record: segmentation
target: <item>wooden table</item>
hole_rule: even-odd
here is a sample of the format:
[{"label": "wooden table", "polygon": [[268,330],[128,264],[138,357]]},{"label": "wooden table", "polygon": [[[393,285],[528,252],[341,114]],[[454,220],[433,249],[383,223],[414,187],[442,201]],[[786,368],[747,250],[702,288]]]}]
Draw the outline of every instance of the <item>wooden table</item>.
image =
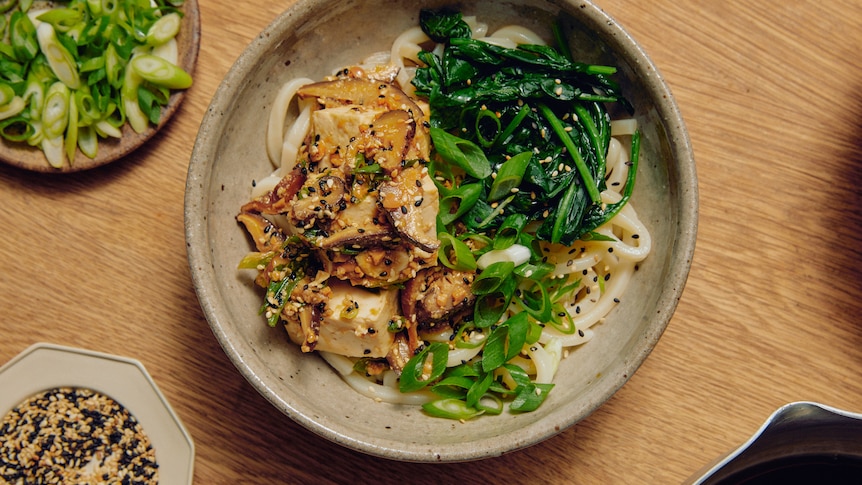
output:
[{"label": "wooden table", "polygon": [[183,221],[183,197],[187,166],[200,121],[218,84],[240,52],[291,0],[207,0],[200,3],[203,32],[194,85],[178,113],[150,145],[122,161],[87,172],[53,177],[0,166],[0,364],[35,342],[45,341],[133,357],[143,362],[196,441],[195,483],[423,482],[501,483],[529,481],[600,483],[680,483],[716,457],[744,442],[778,406],[797,400],[812,400],[854,411],[862,411],[862,302],[862,208],[862,53],[862,3],[855,0],[814,1],[600,0],[599,4],[642,43],[672,87],[690,130],[700,181],[700,226],[695,260],[682,301],[659,345],[625,387],[590,417],[548,441],[504,457],[466,464],[424,465],[397,463],[361,455],[327,442],[289,420],[268,403],[240,376],[214,339],[198,305],[187,268]]}]

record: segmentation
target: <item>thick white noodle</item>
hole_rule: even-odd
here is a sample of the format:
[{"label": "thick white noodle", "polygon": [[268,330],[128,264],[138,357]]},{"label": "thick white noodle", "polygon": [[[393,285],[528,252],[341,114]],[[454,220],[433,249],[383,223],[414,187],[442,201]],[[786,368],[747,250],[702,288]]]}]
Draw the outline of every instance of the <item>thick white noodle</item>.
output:
[{"label": "thick white noodle", "polygon": [[546,45],[546,43],[537,33],[523,26],[511,25],[500,28],[492,34],[479,40],[502,47],[509,48],[515,48],[520,44],[529,44]]},{"label": "thick white noodle", "polygon": [[545,347],[537,343],[528,347],[527,352],[536,367],[536,374],[535,381],[538,383],[551,383],[556,372],[560,361],[562,357],[562,345],[558,339],[550,339],[547,343]]},{"label": "thick white noodle", "polygon": [[[394,65],[400,68],[396,81],[405,93],[412,96],[415,90],[410,81],[413,77],[415,70],[413,66],[421,63],[418,57],[418,53],[422,50],[421,44],[429,42],[430,38],[422,31],[420,27],[416,26],[407,30],[397,37],[392,46],[390,56],[390,62]],[[404,63],[406,58],[411,63]]]},{"label": "thick white noodle", "polygon": [[282,154],[282,146],[284,142],[285,128],[285,123],[291,103],[298,89],[302,86],[314,82],[310,79],[306,78],[295,78],[283,84],[280,89],[272,105],[266,132],[266,143],[267,153],[274,167],[278,168],[281,164]]},{"label": "thick white noodle", "polygon": [[293,170],[297,162],[297,155],[304,139],[310,128],[312,110],[309,102],[301,106],[299,114],[295,120],[284,135],[279,165],[282,174],[286,174]]}]

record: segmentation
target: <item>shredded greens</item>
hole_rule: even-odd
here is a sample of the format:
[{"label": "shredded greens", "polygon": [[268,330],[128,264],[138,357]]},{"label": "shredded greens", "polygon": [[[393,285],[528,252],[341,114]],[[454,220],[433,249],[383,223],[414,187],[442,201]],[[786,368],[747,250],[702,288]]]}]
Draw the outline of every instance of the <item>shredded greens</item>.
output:
[{"label": "shredded greens", "polygon": [[189,88],[192,83],[191,76],[177,65],[175,39],[181,24],[183,0],[79,0],[57,1],[54,8],[38,12],[31,10],[32,1],[19,0],[0,3],[0,31],[4,40],[0,45],[0,134],[9,141],[26,143],[42,149],[51,165],[58,168],[73,161],[77,149],[92,159],[98,155],[98,138],[119,137],[126,122],[138,133],[159,122],[162,108],[168,103],[171,90]]},{"label": "shredded greens", "polygon": [[[450,345],[433,342],[409,361],[401,378],[401,391],[429,388],[441,398],[423,406],[427,414],[452,419],[469,419],[482,414],[500,414],[504,399],[513,412],[529,412],[541,405],[554,384],[534,382],[523,368],[511,362],[522,350],[538,342],[542,327],[550,325],[566,335],[576,331],[573,321],[563,307],[562,299],[580,283],[576,277],[552,278],[553,267],[543,261],[537,241],[572,245],[576,240],[598,237],[593,231],[614,216],[629,199],[634,186],[640,135],[633,135],[631,165],[621,201],[603,206],[600,194],[605,188],[605,159],[611,138],[608,105],[615,103],[631,114],[631,107],[612,78],[617,68],[574,61],[558,25],[554,30],[555,46],[525,45],[508,49],[473,39],[471,30],[459,12],[422,10],[419,23],[426,34],[445,48],[418,54],[424,65],[418,68],[413,82],[418,96],[428,99],[431,110],[431,135],[435,152],[429,169],[435,176],[440,194],[439,234],[441,264],[454,269],[480,269],[471,287],[477,298],[473,314],[456,329],[455,347],[472,345],[466,335],[485,335],[481,357],[451,368],[440,367]],[[522,310],[505,319],[511,305]]]}]

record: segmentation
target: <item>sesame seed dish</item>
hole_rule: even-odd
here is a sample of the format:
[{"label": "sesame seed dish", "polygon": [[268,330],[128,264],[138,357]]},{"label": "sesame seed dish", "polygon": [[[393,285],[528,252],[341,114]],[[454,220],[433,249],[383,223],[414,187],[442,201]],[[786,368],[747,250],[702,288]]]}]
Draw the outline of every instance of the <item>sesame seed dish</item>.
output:
[{"label": "sesame seed dish", "polygon": [[158,466],[152,444],[137,419],[122,405],[108,396],[88,389],[72,388],[55,388],[34,395],[6,414],[0,426],[0,478],[12,483],[73,483],[97,482],[149,484],[158,483]]},{"label": "sesame seed dish", "polygon": [[50,483],[79,484],[90,483],[147,484],[152,483],[189,484],[193,481],[194,442],[140,361],[124,357],[46,343],[36,343],[0,367],[0,485],[13,484]]}]

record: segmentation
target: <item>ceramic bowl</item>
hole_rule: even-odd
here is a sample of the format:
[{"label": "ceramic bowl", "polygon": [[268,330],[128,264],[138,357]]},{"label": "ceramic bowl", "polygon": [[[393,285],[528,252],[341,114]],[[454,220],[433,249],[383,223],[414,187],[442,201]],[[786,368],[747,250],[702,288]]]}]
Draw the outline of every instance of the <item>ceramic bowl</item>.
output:
[{"label": "ceramic bowl", "polygon": [[[426,462],[466,461],[501,455],[545,440],[587,417],[624,385],[652,350],[668,324],[683,290],[695,246],[697,195],[695,166],[687,132],[671,92],[647,54],[618,23],[589,1],[537,0],[488,2],[414,1],[329,1],[299,0],[256,37],[236,61],[217,91],[201,125],[189,167],[185,204],[188,255],[194,286],[213,333],[240,373],[270,402],[290,418],[323,437],[361,452],[403,461]],[[354,392],[320,357],[301,353],[282,330],[269,328],[258,314],[262,293],[237,271],[237,264],[250,248],[247,233],[234,219],[241,205],[249,199],[252,181],[272,172],[264,144],[265,122],[276,94],[283,82],[296,77],[322,78],[340,67],[356,63],[370,53],[388,49],[397,34],[418,23],[419,9],[452,6],[495,27],[519,22],[549,37],[551,24],[559,17],[580,60],[618,66],[623,92],[635,107],[642,134],[641,164],[633,202],[653,236],[653,252],[641,266],[623,301],[596,330],[595,338],[562,361],[551,396],[536,412],[475,419],[464,423],[426,416],[420,408],[377,403]],[[379,21],[384,10],[386,22]]]}]

